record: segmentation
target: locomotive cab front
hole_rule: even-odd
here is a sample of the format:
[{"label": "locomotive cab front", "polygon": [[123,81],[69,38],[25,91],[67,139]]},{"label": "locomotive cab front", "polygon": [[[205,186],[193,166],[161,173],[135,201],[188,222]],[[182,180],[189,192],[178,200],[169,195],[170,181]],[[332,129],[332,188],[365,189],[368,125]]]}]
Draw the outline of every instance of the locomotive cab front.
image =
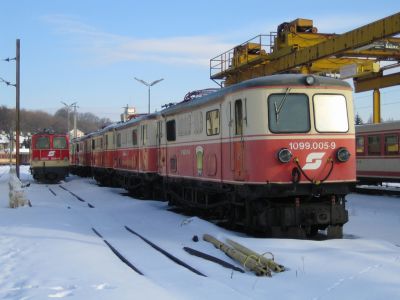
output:
[{"label": "locomotive cab front", "polygon": [[41,133],[32,135],[32,139],[30,155],[31,155],[30,162],[30,168],[33,178],[41,182],[51,182],[49,183],[57,182],[65,178],[69,172],[69,144],[67,135],[46,133]]},{"label": "locomotive cab front", "polygon": [[240,189],[243,202],[248,202],[247,214],[254,216],[248,221],[250,227],[256,230],[266,231],[278,236],[302,234],[313,235],[320,230],[328,229],[328,236],[335,237],[342,237],[342,227],[348,220],[348,214],[345,208],[345,195],[351,191],[356,181],[355,170],[355,148],[352,92],[348,84],[338,80],[322,77],[298,75],[294,77],[281,75],[281,85],[246,90],[246,124],[241,137],[238,141],[243,152],[240,163],[244,184]]}]

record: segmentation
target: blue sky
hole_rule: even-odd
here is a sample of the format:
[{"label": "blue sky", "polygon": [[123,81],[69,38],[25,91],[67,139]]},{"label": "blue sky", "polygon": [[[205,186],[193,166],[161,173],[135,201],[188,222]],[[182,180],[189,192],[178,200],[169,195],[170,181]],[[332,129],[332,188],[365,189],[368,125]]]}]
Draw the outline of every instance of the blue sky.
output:
[{"label": "blue sky", "polygon": [[[186,93],[192,90],[218,86],[209,79],[209,59],[259,34],[266,34],[275,30],[280,23],[298,18],[313,19],[320,32],[342,33],[400,11],[400,1],[340,1],[260,1],[254,2],[209,0],[201,1],[182,1],[72,0],[0,0],[0,59],[15,56],[15,39],[21,38],[21,108],[38,109],[53,113],[63,106],[60,101],[71,103],[77,101],[80,112],[92,112],[101,117],[107,117],[116,121],[125,105],[135,106],[139,112],[147,112],[147,88],[133,79],[137,77],[149,82],[161,78],[165,79],[151,89],[152,110],[160,110],[161,104],[181,101]],[[400,86],[381,90],[383,118],[400,119]],[[355,107],[366,122],[372,113],[372,92],[355,94]],[[15,106],[15,90],[0,83],[0,105]],[[0,61],[0,77],[15,83],[15,64]]]}]

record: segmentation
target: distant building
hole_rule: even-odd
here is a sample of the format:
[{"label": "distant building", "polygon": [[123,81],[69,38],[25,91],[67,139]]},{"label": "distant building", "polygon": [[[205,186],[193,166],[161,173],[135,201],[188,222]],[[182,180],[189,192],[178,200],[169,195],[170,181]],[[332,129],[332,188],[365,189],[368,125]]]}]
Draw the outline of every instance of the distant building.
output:
[{"label": "distant building", "polygon": [[[85,134],[84,132],[78,129],[76,131],[77,138],[84,136]],[[70,129],[69,136],[69,137],[71,141],[74,137],[75,139],[74,134],[74,129],[72,129],[71,131]]]},{"label": "distant building", "polygon": [[124,122],[128,121],[129,120],[136,115],[136,109],[133,107],[129,107],[128,104],[125,108],[124,106],[124,113],[121,114],[121,121]]},{"label": "distant building", "polygon": [[[9,135],[4,132],[0,132],[0,152],[3,153],[9,153],[12,148],[13,153],[14,152],[16,151],[15,137],[11,146]],[[31,134],[27,133],[20,136],[19,143],[20,141],[20,152],[29,152],[30,144],[30,138]],[[15,136],[15,131],[14,134]]]}]

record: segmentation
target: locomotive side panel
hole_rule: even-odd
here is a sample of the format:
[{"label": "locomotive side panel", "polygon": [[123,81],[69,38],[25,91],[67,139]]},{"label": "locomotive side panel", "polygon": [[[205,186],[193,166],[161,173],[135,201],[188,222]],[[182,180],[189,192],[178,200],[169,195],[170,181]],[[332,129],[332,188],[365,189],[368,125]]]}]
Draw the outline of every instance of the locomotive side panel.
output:
[{"label": "locomotive side panel", "polygon": [[192,180],[207,180],[220,183],[222,175],[221,140],[222,135],[221,128],[221,103],[216,103],[210,106],[205,106],[192,111],[169,116],[166,119],[166,134],[167,148],[165,152],[166,156],[166,175],[172,177],[186,178]]}]

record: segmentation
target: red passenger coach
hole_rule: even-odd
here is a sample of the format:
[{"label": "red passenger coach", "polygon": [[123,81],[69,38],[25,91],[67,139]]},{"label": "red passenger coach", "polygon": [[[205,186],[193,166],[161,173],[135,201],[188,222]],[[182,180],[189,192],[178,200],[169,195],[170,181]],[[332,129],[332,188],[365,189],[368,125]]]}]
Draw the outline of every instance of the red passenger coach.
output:
[{"label": "red passenger coach", "polygon": [[399,149],[400,133],[400,121],[376,124],[356,125],[356,140],[357,162],[357,178],[360,183],[382,184],[382,182],[400,182],[400,153]]},{"label": "red passenger coach", "polygon": [[64,134],[56,134],[45,132],[32,135],[30,154],[30,169],[34,179],[38,180],[40,182],[58,182],[68,176],[69,170],[69,145],[68,136]]}]

